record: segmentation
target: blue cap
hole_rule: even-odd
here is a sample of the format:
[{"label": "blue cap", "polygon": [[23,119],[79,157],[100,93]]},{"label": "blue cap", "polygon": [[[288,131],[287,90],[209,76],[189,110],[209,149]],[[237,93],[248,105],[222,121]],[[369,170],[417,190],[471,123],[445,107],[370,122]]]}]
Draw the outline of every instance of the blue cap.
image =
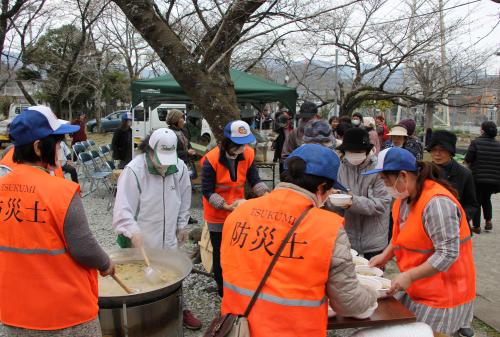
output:
[{"label": "blue cap", "polygon": [[127,120],[132,120],[132,114],[130,112],[126,112],[122,114],[121,117],[122,121]]},{"label": "blue cap", "polygon": [[335,181],[333,188],[345,191],[348,191],[344,186],[337,182],[337,177],[340,164],[340,160],[336,153],[327,147],[317,144],[305,144],[294,150],[288,157],[284,165],[287,170],[287,162],[289,158],[298,157],[305,161],[306,163],[305,173],[312,175],[328,178]]},{"label": "blue cap", "polygon": [[224,136],[229,139],[234,143],[240,145],[249,144],[255,142],[256,140],[255,136],[251,133],[250,127],[247,123],[241,120],[230,121],[225,127],[224,130]]},{"label": "blue cap", "polygon": [[377,164],[374,169],[362,173],[362,175],[368,175],[382,172],[387,171],[401,171],[403,170],[413,172],[417,172],[417,165],[415,156],[412,153],[405,149],[397,147],[392,147],[379,152],[378,157]]},{"label": "blue cap", "polygon": [[50,108],[45,106],[33,106],[24,110],[14,119],[10,125],[9,133],[13,141],[14,146],[25,145],[52,135],[62,135],[77,132],[80,128],[80,126],[67,124],[57,118]]}]

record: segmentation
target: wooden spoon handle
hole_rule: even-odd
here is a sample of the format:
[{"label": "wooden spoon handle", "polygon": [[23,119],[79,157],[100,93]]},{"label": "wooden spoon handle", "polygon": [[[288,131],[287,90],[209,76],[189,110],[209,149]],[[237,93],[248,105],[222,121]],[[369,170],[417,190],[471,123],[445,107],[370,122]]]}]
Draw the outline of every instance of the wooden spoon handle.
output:
[{"label": "wooden spoon handle", "polygon": [[114,280],[129,294],[135,293],[134,292],[134,291],[123,283],[116,275],[111,275]]},{"label": "wooden spoon handle", "polygon": [[140,249],[145,261],[146,264],[149,268],[151,265],[149,259],[145,251],[143,246],[141,246]]}]

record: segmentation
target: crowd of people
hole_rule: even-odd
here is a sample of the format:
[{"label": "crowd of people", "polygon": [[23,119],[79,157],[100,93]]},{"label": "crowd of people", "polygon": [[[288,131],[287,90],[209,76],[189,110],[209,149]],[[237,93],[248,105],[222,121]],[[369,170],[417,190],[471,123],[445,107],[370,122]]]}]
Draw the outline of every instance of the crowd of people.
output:
[{"label": "crowd of people", "polygon": [[[274,160],[280,164],[281,181],[273,191],[260,179],[253,147],[256,139],[249,124],[242,120],[231,121],[224,128],[224,138],[201,158],[200,167],[203,214],[213,248],[213,272],[221,302],[221,314],[247,315],[252,337],[286,334],[288,330],[299,336],[326,336],[329,304],[340,316],[369,317],[377,307],[377,293],[358,282],[350,249],[354,249],[374,266],[382,268],[394,258],[400,271],[393,279],[389,292],[434,331],[451,336],[473,336],[471,326],[476,283],[471,235],[481,232],[481,207],[484,215],[484,230],[492,230],[491,195],[500,191],[500,142],[496,141],[497,127],[492,121],[481,124],[481,135],[470,144],[463,165],[455,160],[457,137],[451,131],[437,130],[424,145],[416,135],[416,122],[408,118],[389,128],[383,116],[371,117],[356,113],[349,117],[322,119],[314,102],[303,102],[297,116],[298,124],[295,129],[291,122],[292,114],[284,107],[275,116],[273,129],[276,133]],[[91,233],[79,193],[79,186],[71,168],[71,154],[65,149],[64,134],[86,138],[82,116],[72,124],[62,123],[46,106],[26,108],[12,123],[10,133],[14,145],[5,150],[0,161],[3,168],[0,183],[2,191],[0,206],[11,210],[0,229],[0,320],[6,327],[8,336],[101,336],[97,314],[97,272],[104,276],[114,274],[114,263],[100,247]],[[165,127],[155,130],[139,145],[139,154],[132,158],[131,117],[124,113],[121,127],[112,137],[113,156],[122,170],[118,181],[112,222],[120,247],[176,249],[188,239],[194,162],[199,158],[192,148],[181,110],[170,110]],[[183,323],[189,329],[201,329],[201,322],[183,302]],[[331,194],[349,194],[351,200],[339,208],[330,201]],[[50,200],[55,189],[59,198],[56,204]],[[430,154],[431,161],[423,161],[425,148]],[[63,171],[71,174],[73,182],[65,179]],[[259,295],[257,302],[250,301],[253,295]],[[260,124],[271,122],[266,117]]]}]

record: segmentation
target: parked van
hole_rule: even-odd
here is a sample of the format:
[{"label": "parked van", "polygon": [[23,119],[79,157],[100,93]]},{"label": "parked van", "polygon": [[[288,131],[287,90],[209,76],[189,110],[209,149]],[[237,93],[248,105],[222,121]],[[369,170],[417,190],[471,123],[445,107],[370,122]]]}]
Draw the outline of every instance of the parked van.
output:
[{"label": "parked van", "polygon": [[150,116],[149,111],[144,111],[143,102],[133,109],[133,113],[134,119],[132,125],[133,138],[135,143],[139,143],[153,130],[160,128],[167,127],[166,120],[167,115],[169,110],[174,109],[181,110],[185,115],[186,111],[186,104],[161,104],[152,110]]},{"label": "parked van", "polygon": [[9,131],[10,124],[16,116],[20,114],[22,111],[30,106],[31,105],[27,104],[12,103],[9,108],[8,116],[3,116],[7,118],[4,118],[6,119],[0,118],[0,146],[4,143],[8,143],[10,142]]},{"label": "parked van", "polygon": [[[143,102],[133,109],[134,120],[132,124],[132,128],[134,143],[138,144],[153,130],[164,127],[167,127],[166,118],[169,110],[176,109],[182,111],[186,119],[187,111],[186,104],[173,104],[171,103],[161,104],[152,110],[150,115],[147,111],[144,113]],[[202,119],[201,136],[207,140],[209,144],[208,147],[209,149],[215,146],[215,139],[208,123],[205,119]]]}]

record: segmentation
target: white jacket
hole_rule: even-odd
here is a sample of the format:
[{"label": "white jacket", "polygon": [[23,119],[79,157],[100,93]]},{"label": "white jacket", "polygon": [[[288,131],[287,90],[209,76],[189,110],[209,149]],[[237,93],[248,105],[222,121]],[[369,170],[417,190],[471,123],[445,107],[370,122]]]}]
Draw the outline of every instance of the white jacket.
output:
[{"label": "white jacket", "polygon": [[145,156],[145,153],[137,156],[125,167],[118,180],[117,191],[113,213],[113,226],[118,234],[122,234],[130,238],[137,233],[142,233],[143,241],[145,247],[161,249],[173,249],[177,247],[176,231],[187,227],[191,202],[191,184],[188,170],[184,162],[179,159],[177,164],[178,172],[164,177],[149,172]]}]

